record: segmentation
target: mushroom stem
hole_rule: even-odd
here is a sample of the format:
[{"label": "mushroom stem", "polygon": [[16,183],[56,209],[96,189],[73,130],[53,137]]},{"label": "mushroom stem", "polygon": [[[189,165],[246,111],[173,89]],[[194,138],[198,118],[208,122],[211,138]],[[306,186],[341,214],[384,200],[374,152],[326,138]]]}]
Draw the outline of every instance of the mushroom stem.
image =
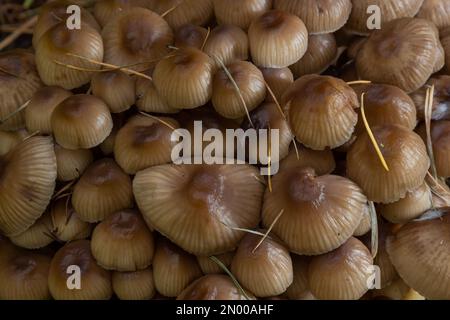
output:
[{"label": "mushroom stem", "polygon": [[272,223],[269,227],[267,231],[258,243],[254,248],[252,251],[252,253],[254,253],[264,241],[268,236],[271,231],[281,216],[284,212],[284,209],[282,209],[278,215],[276,217]]},{"label": "mushroom stem", "polygon": [[0,51],[4,49],[12,43],[21,35],[25,32],[24,31],[28,29],[36,24],[38,19],[38,16],[36,15],[25,22],[17,29],[4,39],[0,43]]},{"label": "mushroom stem", "polygon": [[238,289],[248,301],[250,298],[234,276],[231,272],[219,259],[214,256],[210,256],[209,258],[214,262],[225,272],[229,275],[235,285]]}]

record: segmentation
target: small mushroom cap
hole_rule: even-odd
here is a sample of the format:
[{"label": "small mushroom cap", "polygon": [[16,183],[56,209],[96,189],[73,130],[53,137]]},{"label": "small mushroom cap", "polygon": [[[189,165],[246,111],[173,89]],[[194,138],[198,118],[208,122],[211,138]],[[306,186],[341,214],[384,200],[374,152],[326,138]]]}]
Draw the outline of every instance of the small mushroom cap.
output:
[{"label": "small mushroom cap", "polygon": [[[54,299],[59,300],[109,300],[112,295],[111,273],[98,266],[91,253],[90,246],[90,241],[86,240],[77,240],[67,244],[57,251],[51,262],[48,281],[51,294]],[[81,278],[81,284],[80,289],[71,290],[67,284],[76,285],[75,281],[68,279],[72,276],[77,274],[76,272],[81,272],[78,274]],[[79,268],[73,268],[74,265]]]},{"label": "small mushroom cap", "polygon": [[448,266],[450,263],[449,251],[450,239],[450,217],[445,210],[442,217],[429,220],[413,221],[405,225],[394,234],[387,239],[387,250],[392,262],[399,274],[405,282],[415,290],[428,299],[450,299],[450,276]]},{"label": "small mushroom cap", "polygon": [[100,145],[108,136],[111,132],[113,125],[112,117],[107,105],[100,99],[91,95],[81,94],[77,94],[69,97],[59,104],[54,110],[51,117],[51,123],[55,139],[58,144],[65,148],[74,150],[79,149],[88,149]]},{"label": "small mushroom cap", "polygon": [[91,149],[81,149],[73,150],[64,148],[56,144],[55,147],[55,152],[57,164],[57,177],[59,181],[71,181],[81,176],[85,170],[93,161],[93,155]]},{"label": "small mushroom cap", "polygon": [[423,182],[430,164],[425,145],[417,134],[404,127],[396,125],[387,125],[372,128],[373,134],[380,148],[380,150],[389,168],[389,172],[385,169],[377,155],[368,135],[366,132],[359,136],[347,154],[347,173],[350,179],[356,182],[363,189],[369,200],[376,202],[387,203],[394,202],[404,197],[406,193],[420,186]]},{"label": "small mushroom cap", "polygon": [[298,154],[295,148],[291,148],[289,155],[281,161],[280,168],[281,171],[286,172],[290,170],[297,170],[307,168],[312,168],[315,170],[316,174],[320,176],[332,173],[336,167],[336,163],[332,152],[328,149],[321,151],[312,150],[302,146],[298,146]]},{"label": "small mushroom cap", "polygon": [[11,152],[0,158],[0,229],[2,233],[8,236],[18,235],[28,229],[44,212],[52,197],[55,186],[56,174],[56,161],[51,138],[46,137],[35,136],[24,141],[14,148]]},{"label": "small mushroom cap", "polygon": [[286,294],[289,299],[296,300],[303,300],[309,296],[310,294],[307,276],[309,263],[309,258],[307,257],[296,255],[291,255],[293,268],[293,281],[291,285],[287,288]]},{"label": "small mushroom cap", "polygon": [[51,235],[51,218],[50,213],[46,212],[29,228],[22,233],[18,235],[12,236],[10,238],[11,242],[18,246],[22,248],[31,249],[37,249],[42,248],[52,243],[54,239]]},{"label": "small mushroom cap", "polygon": [[[284,68],[260,68],[264,78],[268,86],[272,91],[277,101],[280,102],[284,93],[287,89],[294,81],[294,77],[292,71],[288,67]],[[275,102],[273,96],[269,93],[267,93],[266,98],[266,102]]]},{"label": "small mushroom cap", "polygon": [[109,215],[117,211],[131,207],[133,202],[133,198],[131,186],[131,178],[111,159],[106,158],[97,161],[89,166],[75,186],[73,191],[72,200],[72,204],[75,210],[83,221],[90,222],[97,222],[103,220]]},{"label": "small mushroom cap", "polygon": [[37,72],[35,62],[35,56],[31,53],[22,49],[18,49],[0,53],[0,99],[1,103],[0,110],[0,130],[14,130],[23,127],[24,123],[23,112],[12,115],[15,112],[32,97],[36,90],[42,86],[42,83]]},{"label": "small mushroom cap", "polygon": [[99,265],[108,270],[127,271],[134,271],[144,269],[150,265],[152,261],[154,250],[154,243],[153,236],[139,212],[131,210],[123,210],[111,214],[96,226],[92,234],[91,245],[92,254]]},{"label": "small mushroom cap", "polygon": [[424,0],[424,1],[416,17],[426,19],[434,23],[439,29],[450,26],[450,3],[446,1],[438,0]]},{"label": "small mushroom cap", "polygon": [[[217,263],[212,260],[211,260],[209,256],[197,256],[197,261],[201,269],[204,274],[221,274],[226,272],[217,264]],[[230,265],[232,260],[235,253],[234,251],[218,255],[215,257],[218,259],[228,268]]]},{"label": "small mushroom cap", "polygon": [[149,300],[153,298],[155,294],[155,289],[153,277],[153,272],[151,268],[149,268],[132,272],[122,272],[114,271],[112,277],[112,284],[114,292],[120,300]]},{"label": "small mushroom cap", "polygon": [[[382,30],[374,30],[359,52],[356,58],[356,66],[359,76],[363,79],[381,83],[394,85],[402,89],[408,93],[415,91],[424,85],[433,72],[436,60],[436,49],[437,43],[435,27],[429,22],[423,19],[409,18],[401,18],[384,24]],[[377,62],[383,61],[382,65]]]},{"label": "small mushroom cap", "polygon": [[293,278],[293,270],[291,257],[288,250],[277,240],[270,238],[265,239],[256,250],[254,250],[260,241],[262,236],[251,234],[247,234],[242,240],[237,249],[231,264],[231,271],[243,287],[247,288],[258,297],[269,297],[278,295],[284,293],[288,287],[292,284]]},{"label": "small mushroom cap", "polygon": [[352,8],[352,0],[304,0],[300,1],[294,0],[274,0],[274,7],[277,9],[286,11],[298,16],[304,21],[310,34],[332,33],[342,28],[349,18]]},{"label": "small mushroom cap", "polygon": [[310,148],[316,150],[323,150],[328,147],[335,148],[340,146],[349,141],[351,137],[357,122],[357,113],[353,110],[360,106],[355,91],[343,81],[329,76],[308,75],[300,78],[291,85],[284,95],[283,102],[288,107],[288,116],[291,127],[298,141]]},{"label": "small mushroom cap", "polygon": [[[177,298],[177,300],[246,300],[247,298],[242,291],[238,289],[231,279],[231,278],[225,275],[206,275],[191,283]],[[248,292],[245,294],[251,299],[255,298]]]},{"label": "small mushroom cap", "polygon": [[243,236],[242,232],[233,230],[232,228],[255,228],[260,220],[260,212],[263,189],[262,184],[256,179],[258,172],[255,168],[248,165],[179,165],[169,164],[149,168],[136,174],[133,184],[133,188],[136,201],[147,222],[158,231],[166,236],[173,242],[188,252],[198,255],[207,255],[224,253],[233,250]]},{"label": "small mushroom cap", "polygon": [[287,67],[293,64],[302,58],[306,51],[308,46],[308,32],[302,20],[296,16],[280,10],[272,10],[263,14],[254,20],[250,26],[248,33],[251,54],[253,62],[260,67],[280,68]]},{"label": "small mushroom cap", "polygon": [[93,9],[93,13],[96,19],[100,24],[103,28],[111,19],[113,19],[115,15],[119,14],[124,11],[136,6],[140,6],[140,5],[145,3],[147,1],[137,0],[100,0],[96,1]]},{"label": "small mushroom cap", "polygon": [[129,68],[142,71],[152,66],[170,52],[167,46],[173,44],[173,32],[165,20],[161,17],[152,11],[142,8],[135,7],[124,11],[119,14],[114,16],[105,26],[102,31],[105,49],[105,62],[120,66],[124,66],[133,65]]},{"label": "small mushroom cap", "polygon": [[410,94],[410,96],[414,102],[417,110],[417,116],[420,121],[425,119],[424,111],[425,107],[426,91],[430,86],[434,86],[434,90],[431,119],[434,120],[444,120],[442,119],[450,120],[450,76],[444,75],[433,77],[428,80],[427,84],[416,91]]},{"label": "small mushroom cap", "polygon": [[202,27],[192,24],[184,24],[178,28],[175,32],[174,45],[178,48],[189,47],[193,47],[197,49],[202,49],[203,44],[207,39],[208,30]]},{"label": "small mushroom cap", "polygon": [[356,300],[362,297],[368,290],[368,281],[373,272],[373,260],[369,251],[362,242],[352,237],[339,248],[329,253],[311,258],[308,270],[308,281],[312,294],[319,299],[328,300]]},{"label": "small mushroom cap", "polygon": [[272,0],[230,0],[226,1],[218,0],[213,0],[214,10],[215,16],[218,24],[229,24],[234,25],[244,30],[248,29],[252,21],[265,12],[271,9],[272,5]]},{"label": "small mushroom cap", "polygon": [[147,79],[142,78],[138,78],[136,81],[136,98],[137,96],[136,105],[139,110],[150,113],[172,114],[177,113],[181,110],[169,107],[167,102],[156,89],[154,82]]},{"label": "small mushroom cap", "polygon": [[0,157],[5,155],[13,149],[23,141],[27,134],[26,130],[22,130],[18,131],[0,131]]},{"label": "small mushroom cap", "polygon": [[335,249],[351,237],[363,218],[363,208],[367,201],[361,189],[353,182],[343,177],[332,175],[316,176],[313,169],[309,168],[287,167],[282,167],[279,172],[272,180],[272,193],[267,189],[265,195],[263,209],[263,224],[268,228],[283,209],[283,212],[274,226],[273,231],[279,238],[285,242],[291,252],[303,255],[315,255],[325,253]]},{"label": "small mushroom cap", "polygon": [[153,264],[154,279],[156,290],[163,295],[169,297],[176,297],[191,283],[196,279],[203,275],[195,257],[195,256],[189,254],[167,240],[162,238],[160,238],[157,243]]}]

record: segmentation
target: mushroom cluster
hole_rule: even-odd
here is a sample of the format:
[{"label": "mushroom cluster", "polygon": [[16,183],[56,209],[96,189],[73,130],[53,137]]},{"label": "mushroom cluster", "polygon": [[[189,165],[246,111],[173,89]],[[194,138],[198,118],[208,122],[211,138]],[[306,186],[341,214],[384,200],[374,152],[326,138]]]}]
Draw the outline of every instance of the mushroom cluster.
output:
[{"label": "mushroom cluster", "polygon": [[[112,0],[88,1],[75,18],[66,9],[77,1],[54,0],[39,7],[30,48],[0,51],[0,299],[105,299],[146,300],[158,298],[240,300],[266,298],[299,300],[416,299],[450,299],[450,5],[448,0]],[[229,153],[228,141],[215,141],[215,162],[197,157],[208,151],[215,136],[256,130],[259,144],[244,139],[245,159]],[[173,158],[181,136],[204,136],[182,151],[181,158]],[[262,147],[273,143],[271,136],[260,133],[277,130],[276,150]],[[67,19],[79,19],[79,28],[68,28]],[[371,29],[371,22],[379,19],[379,26]],[[227,149],[226,158],[217,150]]]}]

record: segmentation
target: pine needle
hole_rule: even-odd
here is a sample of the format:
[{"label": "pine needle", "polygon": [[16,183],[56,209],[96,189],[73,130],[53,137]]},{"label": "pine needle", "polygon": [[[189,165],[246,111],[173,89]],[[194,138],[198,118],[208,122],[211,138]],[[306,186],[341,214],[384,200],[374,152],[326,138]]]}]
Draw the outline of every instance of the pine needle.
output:
[{"label": "pine needle", "polygon": [[250,300],[249,296],[247,294],[235,277],[231,272],[218,258],[214,256],[210,256],[209,258],[214,262],[225,272],[229,275],[235,285],[238,289],[243,295],[247,300]]},{"label": "pine needle", "polygon": [[180,2],[173,6],[163,13],[162,12],[161,17],[163,17],[163,18],[170,13],[179,7],[184,1],[185,0],[181,0]]},{"label": "pine needle", "polygon": [[176,131],[176,128],[174,127],[169,123],[157,117],[147,113],[143,112],[144,111],[139,111],[139,113],[145,116],[155,120],[166,126],[170,129],[174,131]]},{"label": "pine needle", "polygon": [[295,137],[295,135],[292,140],[293,142],[296,154],[297,160],[300,160],[299,151]]},{"label": "pine needle", "polygon": [[28,106],[31,100],[29,100],[24,103],[24,104],[14,111],[6,116],[5,118],[1,119],[0,120],[0,124],[2,124],[4,123],[22,111]]},{"label": "pine needle", "polygon": [[203,51],[206,44],[209,38],[211,32],[211,28],[209,27],[208,26],[207,33],[203,42],[200,50]]},{"label": "pine needle", "polygon": [[263,79],[266,87],[269,92],[269,93],[277,106],[278,109],[284,120],[285,119],[286,121],[286,117],[279,102],[269,85],[266,81],[267,80]]},{"label": "pine needle", "polygon": [[376,210],[373,202],[369,200],[369,210],[371,221],[371,249],[372,257],[374,258],[377,256],[378,250],[379,235],[378,228],[378,222]]},{"label": "pine needle", "polygon": [[71,188],[77,181],[76,179],[71,181],[64,186],[57,192],[54,194],[53,199],[55,199]]},{"label": "pine needle", "polygon": [[2,67],[0,67],[0,72],[2,72],[10,76],[12,76],[17,78],[21,78],[20,76],[13,73],[7,70]]},{"label": "pine needle", "polygon": [[254,253],[264,241],[268,236],[271,231],[281,216],[284,212],[284,210],[283,208],[280,212],[269,227],[267,231],[255,247],[252,251],[252,253]]},{"label": "pine needle", "polygon": [[272,192],[272,185],[271,170],[272,162],[271,142],[271,129],[269,124],[269,129],[268,142],[269,146],[268,147],[268,186],[269,192]]},{"label": "pine needle", "polygon": [[431,87],[427,88],[426,92],[425,107],[424,112],[425,118],[426,134],[427,148],[431,163],[431,168],[433,176],[437,179],[437,172],[434,155],[432,138],[431,135],[431,128],[432,110],[435,88],[433,84]]},{"label": "pine needle", "polygon": [[347,85],[351,85],[350,86],[352,85],[365,84],[370,84],[373,82],[366,80],[355,80],[357,81],[353,81],[347,82]]}]

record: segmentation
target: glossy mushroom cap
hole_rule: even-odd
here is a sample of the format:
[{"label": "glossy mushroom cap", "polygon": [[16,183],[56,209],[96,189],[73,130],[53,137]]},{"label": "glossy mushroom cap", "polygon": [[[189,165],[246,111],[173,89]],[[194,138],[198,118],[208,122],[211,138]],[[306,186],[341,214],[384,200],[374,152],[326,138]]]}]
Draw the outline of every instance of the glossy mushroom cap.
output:
[{"label": "glossy mushroom cap", "polygon": [[157,64],[153,73],[154,84],[158,92],[167,103],[170,108],[179,109],[190,109],[198,107],[207,103],[210,99],[212,94],[213,60],[206,54],[194,48],[186,48],[177,50],[167,58],[162,60]]},{"label": "glossy mushroom cap", "polygon": [[404,127],[396,125],[385,125],[387,126],[372,127],[373,134],[380,148],[380,150],[389,168],[389,172],[384,168],[367,133],[366,132],[359,136],[347,154],[347,171],[348,177],[357,183],[363,189],[369,200],[376,202],[389,203],[394,202],[404,197],[406,193],[420,186],[423,182],[430,164],[425,145],[417,134]]},{"label": "glossy mushroom cap", "polygon": [[415,221],[409,223],[404,226],[396,233],[387,239],[387,250],[392,262],[399,274],[406,283],[422,295],[429,299],[450,299],[450,278],[448,266],[450,262],[449,252],[450,218],[446,210],[442,217],[429,220]]},{"label": "glossy mushroom cap", "polygon": [[357,114],[354,109],[359,107],[358,99],[353,89],[340,79],[328,76],[308,75],[300,78],[291,85],[284,95],[283,102],[288,108],[288,116],[292,130],[298,141],[310,148],[316,150],[323,150],[328,147],[333,148],[339,147],[348,141],[351,137],[357,122]]},{"label": "glossy mushroom cap", "polygon": [[[355,90],[360,97],[363,92],[364,94],[364,107],[366,119],[371,127],[375,126],[390,125],[390,124],[403,126],[411,130],[415,128],[417,123],[416,110],[414,103],[410,97],[405,92],[399,88],[394,86],[381,84],[370,84],[368,85],[361,85],[355,88]],[[360,111],[356,128],[356,133],[361,134],[366,130]]]},{"label": "glossy mushroom cap", "polygon": [[100,99],[90,95],[82,94],[78,94],[69,97],[59,104],[54,110],[51,116],[51,124],[56,142],[63,147],[69,149],[88,149],[99,145],[107,138],[111,131],[113,126],[112,117],[107,105]]},{"label": "glossy mushroom cap", "polygon": [[380,8],[381,24],[382,27],[392,20],[405,17],[414,17],[422,6],[423,0],[360,0],[356,1],[352,1],[352,11],[349,19],[345,27],[348,30],[352,33],[360,35],[368,35],[373,30],[369,30],[367,20],[369,16],[367,12],[369,5],[375,5]]},{"label": "glossy mushroom cap", "polygon": [[31,249],[37,249],[42,248],[48,245],[53,242],[54,238],[51,234],[51,218],[50,213],[46,212],[29,228],[22,233],[14,236],[10,237],[11,242],[18,246],[22,248]]},{"label": "glossy mushroom cap", "polygon": [[[105,270],[98,266],[91,253],[90,248],[90,241],[86,240],[78,240],[67,244],[57,251],[51,262],[48,281],[51,294],[54,299],[59,300],[107,300],[111,298],[112,294],[111,276],[110,272]],[[77,283],[76,278],[77,276],[81,278],[80,289],[70,289],[68,284],[76,288]],[[79,268],[72,268],[76,266]]]},{"label": "glossy mushroom cap", "polygon": [[308,40],[308,46],[304,56],[290,67],[296,79],[297,78],[307,74],[319,74],[325,71],[332,63],[335,59],[338,53],[337,43],[334,34],[331,33],[327,34],[309,35]]},{"label": "glossy mushroom cap", "polygon": [[229,24],[234,25],[244,30],[248,29],[252,21],[265,12],[271,9],[272,5],[272,0],[228,0],[230,1],[213,0],[214,10],[215,16],[218,24]]},{"label": "glossy mushroom cap", "polygon": [[150,265],[152,261],[154,250],[154,243],[153,236],[139,212],[131,210],[121,210],[110,215],[97,225],[93,232],[91,242],[91,247],[92,253],[98,264],[104,268],[109,270],[126,271],[134,271],[144,269]]},{"label": "glossy mushroom cap", "polygon": [[208,35],[208,30],[202,27],[196,25],[190,24],[184,24],[178,28],[175,32],[175,38],[174,43],[175,47],[179,48],[188,47],[193,47],[201,50],[204,43],[206,39],[207,33]]},{"label": "glossy mushroom cap", "polygon": [[259,175],[256,168],[246,165],[175,165],[171,164],[152,167],[142,171],[138,172],[133,182],[133,189],[136,201],[147,222],[173,242],[188,252],[198,255],[207,255],[224,253],[233,250],[244,235],[241,231],[236,231],[230,228],[255,228],[260,220],[260,212],[263,188],[260,182],[254,177]]},{"label": "glossy mushroom cap", "polygon": [[85,170],[93,161],[93,155],[91,149],[78,149],[76,150],[66,149],[56,144],[55,147],[55,152],[57,164],[57,179],[60,181],[70,181],[75,179],[81,176]]},{"label": "glossy mushroom cap", "polygon": [[360,223],[357,228],[353,234],[353,236],[359,237],[364,235],[368,233],[371,229],[371,218],[368,204],[366,204],[363,208],[363,217]]},{"label": "glossy mushroom cap", "polygon": [[[79,29],[68,29],[65,21],[54,26],[44,33],[36,45],[36,63],[37,69],[42,80],[47,86],[58,86],[70,90],[81,86],[89,82],[92,77],[93,73],[81,69],[95,70],[101,69],[99,65],[71,55],[81,56],[87,59],[100,62],[103,60],[103,55],[104,51],[102,38],[99,32],[84,22]],[[73,66],[80,69],[78,70],[67,66]]]},{"label": "glossy mushroom cap", "polygon": [[260,241],[262,236],[251,234],[247,234],[240,243],[233,258],[231,265],[231,271],[243,287],[247,288],[258,297],[269,297],[278,295],[284,293],[291,284],[293,280],[293,272],[292,261],[288,250],[277,240],[270,238],[266,238],[256,250],[254,250]]},{"label": "glossy mushroom cap", "polygon": [[57,105],[73,94],[71,92],[59,87],[42,87],[35,92],[30,100],[30,102],[25,110],[25,120],[26,126],[29,132],[34,132],[39,131],[40,134],[52,134],[51,121],[51,115]]},{"label": "glossy mushroom cap", "polygon": [[[373,31],[359,52],[356,58],[356,66],[359,76],[363,79],[381,83],[394,85],[402,89],[408,93],[415,91],[424,85],[433,72],[436,60],[436,49],[437,43],[435,27],[429,22],[423,19],[407,18],[401,18],[384,24],[382,29]],[[383,61],[382,65],[378,61]]]},{"label": "glossy mushroom cap", "polygon": [[309,258],[307,257],[296,255],[291,255],[293,268],[293,281],[286,291],[286,295],[289,299],[294,300],[303,300],[308,299],[311,294],[309,288],[307,276],[309,263]]},{"label": "glossy mushroom cap", "polygon": [[446,1],[438,0],[424,0],[424,1],[418,13],[417,12],[417,17],[421,18],[426,19],[434,23],[438,29],[450,26],[450,3]]},{"label": "glossy mushroom cap", "polygon": [[119,113],[129,109],[135,102],[135,80],[125,73],[120,71],[109,71],[95,74],[92,79],[91,86],[93,95],[103,100],[108,106],[112,113]]},{"label": "glossy mushroom cap", "polygon": [[347,21],[350,15],[352,8],[352,0],[304,0],[300,1],[294,0],[274,0],[274,7],[277,9],[286,11],[298,16],[304,21],[309,32],[309,33],[314,34],[331,33],[336,31],[342,27]]},{"label": "glossy mushroom cap", "polygon": [[56,174],[56,161],[51,138],[35,136],[25,140],[4,157],[0,158],[0,229],[2,233],[8,236],[12,236],[20,234],[30,227],[44,212],[52,197],[55,186]]},{"label": "glossy mushroom cap", "polygon": [[[260,68],[260,69],[267,84],[269,86],[278,102],[280,103],[283,95],[287,89],[294,81],[294,77],[292,73],[289,68]],[[266,98],[266,102],[275,102],[275,101],[271,94],[267,91]]]},{"label": "glossy mushroom cap", "polygon": [[[217,264],[217,263],[212,260],[211,260],[209,256],[198,256],[197,261],[202,271],[205,275],[208,274],[221,274],[226,272]],[[222,254],[216,256],[216,258],[220,260],[225,267],[229,268],[235,252],[233,251],[234,252],[230,252]]]},{"label": "glossy mushroom cap", "polygon": [[142,111],[150,113],[155,113],[170,114],[177,113],[181,110],[169,107],[167,102],[156,89],[154,82],[147,79],[142,78],[138,78],[136,81],[136,98],[137,96],[136,104],[137,108]]},{"label": "glossy mushroom cap", "polygon": [[425,118],[424,111],[425,113],[425,102],[427,89],[431,86],[434,86],[434,90],[431,119],[434,120],[444,120],[442,119],[450,120],[450,76],[444,75],[433,77],[428,80],[426,85],[422,87],[418,90],[410,94],[410,95],[414,102],[417,110],[417,115],[419,120],[424,120]]},{"label": "glossy mushroom cap", "polygon": [[176,145],[176,141],[172,141],[171,137],[174,131],[171,127],[175,128],[179,128],[178,122],[173,119],[161,117],[157,119],[139,115],[132,118],[118,131],[115,142],[114,149],[114,153],[116,161],[127,174],[134,174],[143,169],[153,166],[171,162],[171,155],[173,147]]},{"label": "glossy mushroom cap", "polygon": [[144,1],[140,0],[100,0],[96,1],[93,9],[93,13],[96,19],[102,27],[106,25],[110,20],[114,18],[115,15],[119,14],[124,11],[144,3]]},{"label": "glossy mushroom cap", "polygon": [[160,238],[157,243],[153,263],[153,267],[155,287],[158,292],[168,297],[176,297],[194,280],[202,276],[202,273],[195,256],[189,254],[167,240],[162,238]]},{"label": "glossy mushroom cap", "polygon": [[48,277],[51,258],[46,255],[31,251],[27,251],[17,248],[10,248],[9,254],[5,254],[0,257],[0,300],[47,300],[51,298],[48,285]]},{"label": "glossy mushroom cap", "polygon": [[105,48],[105,62],[120,66],[132,65],[129,68],[142,71],[154,65],[158,60],[163,58],[169,51],[168,46],[173,43],[173,32],[165,20],[154,12],[143,8],[136,7],[122,12],[111,19],[105,26],[102,31]]},{"label": "glossy mushroom cap", "polygon": [[112,277],[112,284],[114,292],[120,300],[149,300],[153,298],[155,294],[155,289],[153,277],[153,272],[151,268],[149,268],[132,272],[120,272],[114,271]]},{"label": "glossy mushroom cap", "polygon": [[210,34],[204,48],[204,52],[214,60],[217,67],[221,65],[216,61],[218,60],[222,61],[225,66],[235,61],[244,61],[248,59],[249,55],[249,41],[246,32],[234,25],[224,24],[215,27]]},{"label": "glossy mushroom cap", "polygon": [[103,220],[109,215],[117,211],[131,207],[133,202],[133,198],[131,186],[131,178],[111,159],[106,158],[97,161],[90,165],[75,186],[73,191],[72,200],[72,204],[75,210],[83,221],[90,222],[97,222]]},{"label": "glossy mushroom cap", "polygon": [[290,152],[286,158],[282,160],[280,166],[280,170],[286,172],[290,170],[298,170],[306,168],[311,168],[315,170],[316,174],[320,176],[332,173],[335,169],[336,165],[333,154],[329,149],[321,151],[317,151],[306,148],[302,146],[298,146],[298,154],[295,148],[291,148]]},{"label": "glossy mushroom cap", "polygon": [[[259,69],[251,63],[246,61],[236,61],[226,67],[233,80],[231,80],[227,72],[223,69],[218,70],[213,79],[213,86],[212,103],[216,111],[221,115],[227,118],[236,119],[246,115],[246,110],[251,111],[260,105],[266,99],[266,87],[263,75]],[[240,94],[245,102],[245,107],[233,83],[234,80],[239,89]]]},{"label": "glossy mushroom cap", "polygon": [[293,64],[302,58],[306,51],[308,46],[308,32],[303,21],[296,16],[280,10],[272,10],[263,14],[254,20],[250,26],[248,33],[251,54],[253,62],[260,67],[280,68],[287,67]]},{"label": "glossy mushroom cap", "polygon": [[408,192],[405,197],[393,203],[381,205],[379,211],[383,216],[384,218],[393,223],[405,223],[418,217],[431,208],[432,204],[432,197],[431,190],[425,182],[419,186],[419,187]]},{"label": "glossy mushroom cap", "polygon": [[185,289],[181,293],[177,298],[177,300],[247,300],[248,296],[250,299],[255,298],[250,293],[246,292],[247,298],[242,291],[238,289],[231,279],[231,278],[225,275],[205,275],[195,281]]},{"label": "glossy mushroom cap", "polygon": [[15,112],[32,97],[36,90],[42,86],[42,83],[37,72],[35,62],[35,56],[31,53],[25,50],[15,49],[17,50],[8,51],[0,53],[0,99],[1,103],[0,112],[0,130],[16,130],[24,125],[23,112],[12,115]]},{"label": "glossy mushroom cap", "polygon": [[319,299],[326,300],[356,300],[362,297],[368,290],[369,277],[372,276],[373,259],[369,251],[362,242],[352,237],[339,248],[329,253],[311,258],[308,270],[308,281],[312,294]]}]

